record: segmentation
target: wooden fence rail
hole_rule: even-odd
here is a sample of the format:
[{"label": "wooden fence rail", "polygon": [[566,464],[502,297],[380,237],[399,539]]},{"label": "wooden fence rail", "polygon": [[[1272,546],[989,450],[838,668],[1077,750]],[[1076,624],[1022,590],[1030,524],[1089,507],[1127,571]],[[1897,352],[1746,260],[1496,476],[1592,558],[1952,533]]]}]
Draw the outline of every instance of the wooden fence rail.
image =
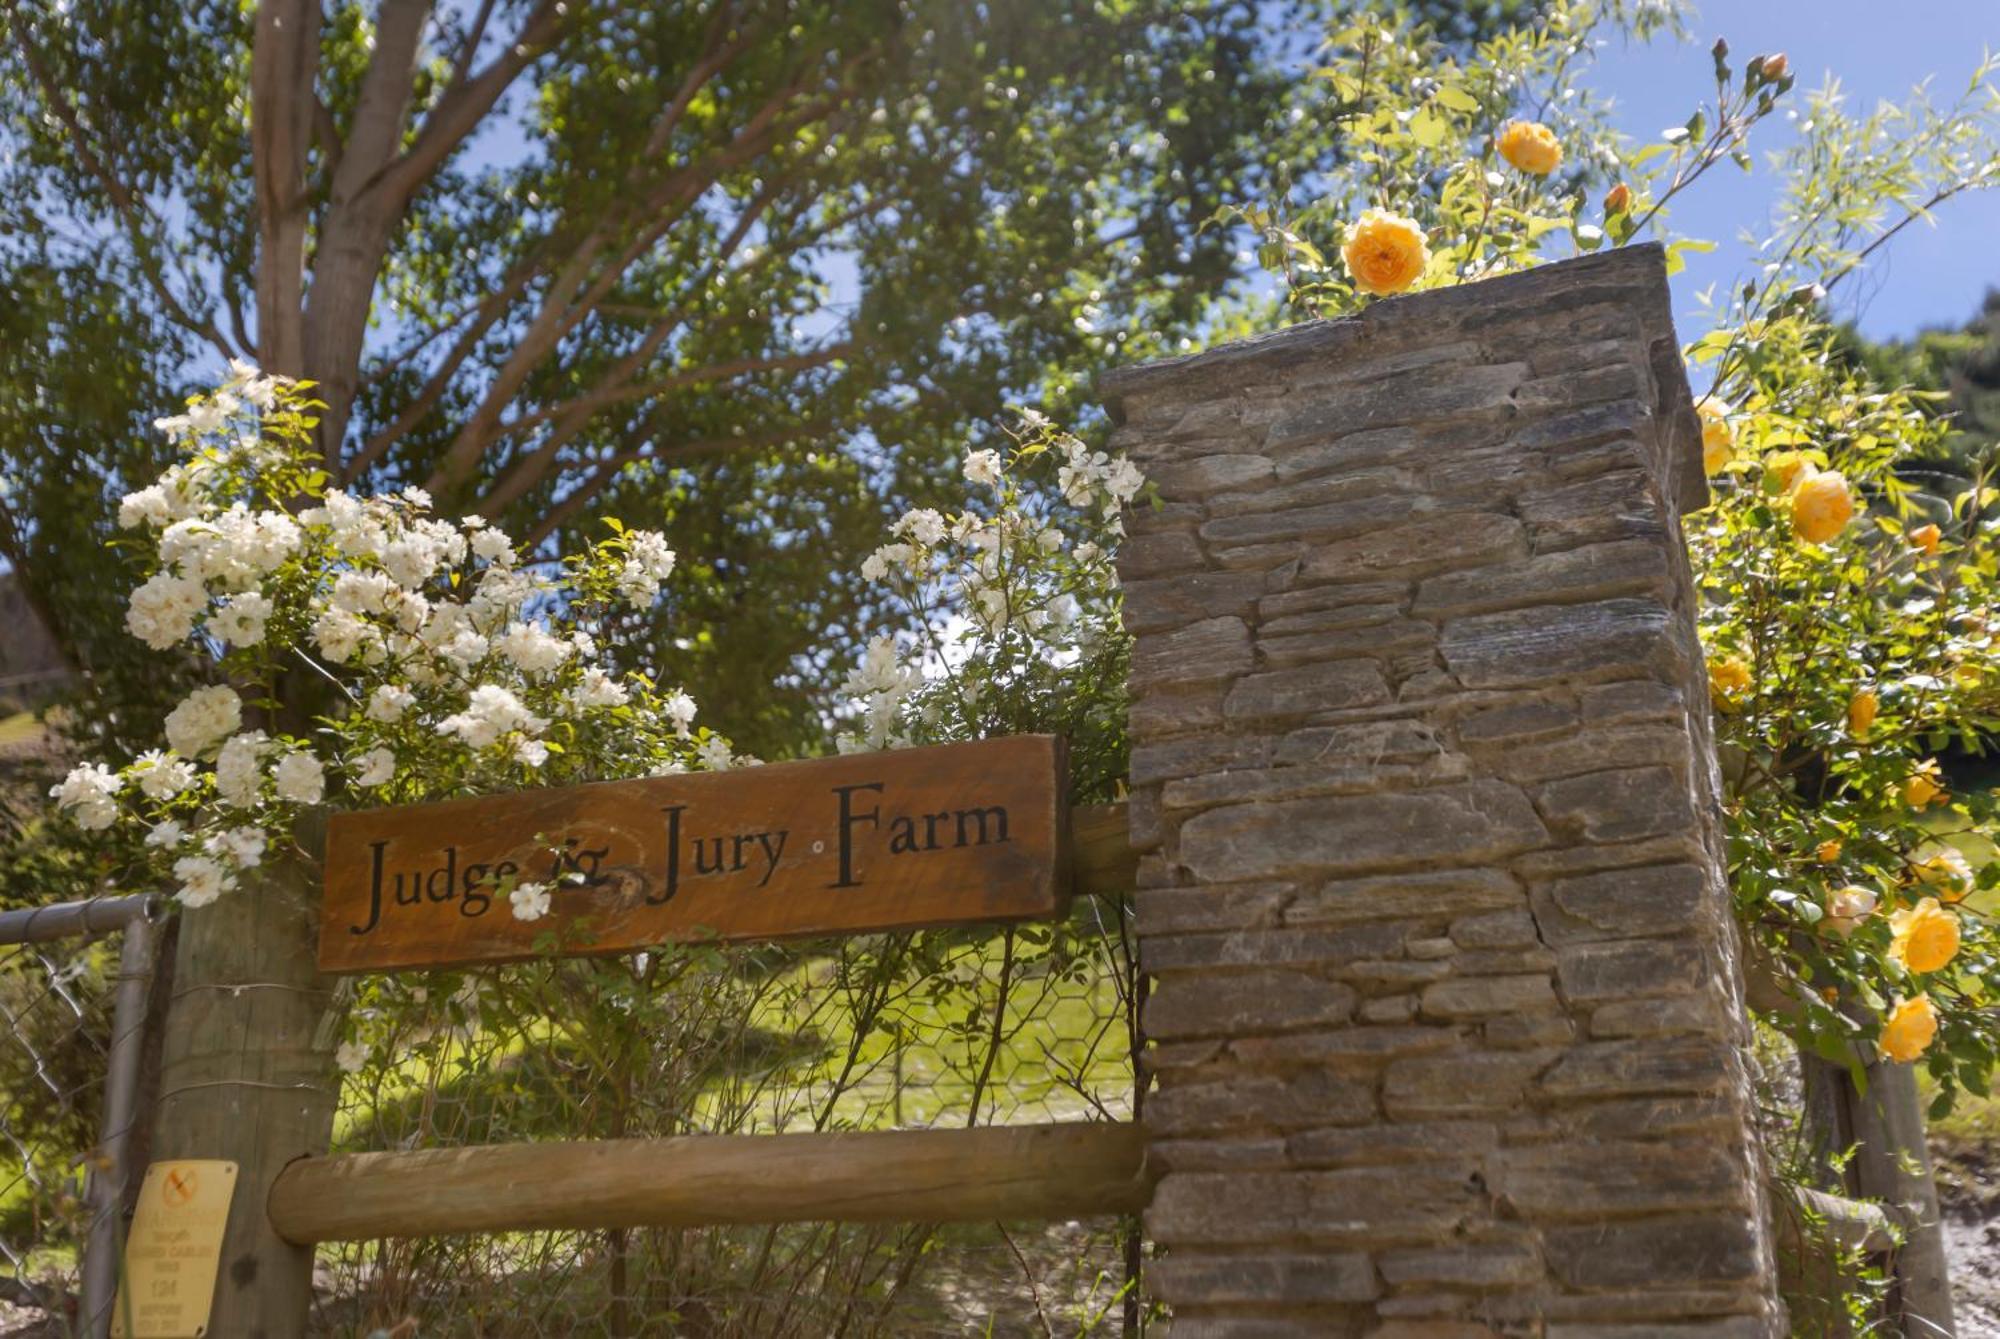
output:
[{"label": "wooden fence rail", "polygon": [[671,1227],[811,1221],[973,1221],[1068,1218],[1136,1212],[1150,1196],[1140,1128],[1120,1122],[1024,1126],[513,1144],[302,1159],[285,1168],[274,1183],[268,1203],[270,1221],[280,1235],[293,1243],[533,1230]]}]

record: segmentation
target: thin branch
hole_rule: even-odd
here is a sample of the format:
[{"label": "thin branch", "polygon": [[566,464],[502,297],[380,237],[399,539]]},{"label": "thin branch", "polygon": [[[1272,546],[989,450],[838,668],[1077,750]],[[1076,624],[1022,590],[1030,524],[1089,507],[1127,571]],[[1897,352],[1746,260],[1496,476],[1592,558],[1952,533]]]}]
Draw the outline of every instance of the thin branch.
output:
[{"label": "thin branch", "polygon": [[[722,150],[667,176],[654,190],[648,206],[663,215],[578,297],[572,298],[591,250],[583,251],[550,288],[547,298],[514,352],[495,375],[482,402],[454,440],[426,486],[441,492],[469,478],[479,456],[489,449],[500,414],[567,331],[573,329],[613,289],[627,267],[725,172],[748,162],[803,127],[837,109],[843,98],[816,99],[788,118],[783,108],[806,87],[804,75],[765,102]],[[843,74],[871,56],[873,48],[844,64]]]},{"label": "thin branch", "polygon": [[[491,507],[496,514],[535,485],[550,470],[561,447],[575,436],[592,414],[611,405],[644,399],[683,387],[769,371],[802,371],[825,365],[848,355],[854,346],[844,343],[804,353],[771,357],[745,358],[683,371],[650,382],[600,388],[552,408],[566,418],[565,428],[515,463],[487,495],[481,510]],[[508,425],[508,432],[516,431],[515,425]]]},{"label": "thin branch", "polygon": [[572,13],[587,12],[598,18],[608,11],[601,6],[580,4],[572,6],[560,0],[540,0],[515,36],[486,68],[451,85],[432,110],[410,147],[368,184],[371,190],[379,186],[393,199],[407,202],[477,127],[496,104],[517,76],[554,44]]},{"label": "thin branch", "polygon": [[495,5],[495,0],[482,0],[458,54],[453,63],[452,85],[460,84],[465,80],[482,42]]},{"label": "thin branch", "polygon": [[485,297],[476,309],[472,325],[459,337],[438,367],[417,394],[391,422],[370,436],[342,469],[343,478],[356,478],[385,454],[438,405],[449,388],[452,378],[514,299],[522,293],[540,270],[541,254],[533,253],[516,267],[499,289]]},{"label": "thin branch", "polygon": [[195,317],[174,293],[161,272],[149,260],[153,238],[165,231],[143,202],[116,174],[105,157],[96,151],[76,109],[65,98],[30,37],[16,0],[3,0],[16,45],[49,110],[64,127],[80,164],[96,179],[109,198],[125,230],[140,269],[171,320],[208,341],[226,361],[241,351],[232,347],[211,320]]},{"label": "thin branch", "polygon": [[[824,434],[831,426],[820,421],[752,434],[692,440],[661,448],[651,444],[615,454],[597,465],[591,474],[545,512],[526,536],[525,543],[530,550],[559,528],[604,490],[625,466],[643,461],[662,464],[708,453],[783,445],[798,439]],[[497,510],[482,510],[482,514],[497,518]]]}]

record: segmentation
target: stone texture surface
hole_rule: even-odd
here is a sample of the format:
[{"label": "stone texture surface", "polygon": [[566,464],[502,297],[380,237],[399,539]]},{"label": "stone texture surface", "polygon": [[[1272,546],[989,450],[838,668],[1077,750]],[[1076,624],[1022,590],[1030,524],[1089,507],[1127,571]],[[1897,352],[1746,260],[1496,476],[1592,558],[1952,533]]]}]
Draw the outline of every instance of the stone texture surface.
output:
[{"label": "stone texture surface", "polygon": [[1141,962],[1156,980],[1146,1011],[1149,1131],[1162,1176],[1146,1225],[1164,1252],[1152,1284],[1176,1309],[1176,1336],[1376,1336],[1385,1339],[1684,1334],[1750,1339],[1783,1331],[1751,1123],[1738,953],[1723,883],[1712,742],[1680,515],[1705,501],[1697,422],[1678,362],[1660,253],[1634,248],[1376,305],[1364,313],[1113,375],[1104,385],[1122,448],[1156,481],[1165,506],[1137,511],[1121,558],[1134,651],[1132,839],[1143,852],[1137,906]]}]

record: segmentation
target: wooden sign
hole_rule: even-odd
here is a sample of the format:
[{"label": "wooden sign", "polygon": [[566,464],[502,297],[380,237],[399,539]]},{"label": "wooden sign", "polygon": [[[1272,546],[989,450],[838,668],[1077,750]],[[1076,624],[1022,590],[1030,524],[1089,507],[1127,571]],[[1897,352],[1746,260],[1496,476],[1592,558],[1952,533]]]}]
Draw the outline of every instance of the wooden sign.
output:
[{"label": "wooden sign", "polygon": [[124,1274],[114,1308],[111,1329],[112,1339],[198,1339],[206,1334],[211,1313],[221,1252],[237,1178],[237,1163],[219,1160],[179,1160],[148,1165],[126,1241]]},{"label": "wooden sign", "polygon": [[[1064,743],[1054,736],[1014,736],[988,741],[562,788],[333,815],[329,820],[318,960],[323,971],[352,972],[521,960],[547,953],[619,953],[674,940],[741,941],[921,928],[956,923],[1056,917],[1068,899]],[[506,890],[530,882],[549,886],[551,909],[539,919],[518,919]]]}]

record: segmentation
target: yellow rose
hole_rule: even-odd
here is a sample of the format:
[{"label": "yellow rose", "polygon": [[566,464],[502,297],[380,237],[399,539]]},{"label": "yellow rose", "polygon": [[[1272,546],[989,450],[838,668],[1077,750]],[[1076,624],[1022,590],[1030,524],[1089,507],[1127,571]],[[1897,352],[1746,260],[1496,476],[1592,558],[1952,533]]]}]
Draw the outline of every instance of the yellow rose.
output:
[{"label": "yellow rose", "polygon": [[1847,720],[1850,734],[1857,740],[1865,739],[1879,712],[1879,699],[1875,691],[1863,689],[1854,695],[1847,708]]},{"label": "yellow rose", "polygon": [[1430,258],[1424,233],[1414,219],[1371,208],[1350,226],[1341,253],[1347,269],[1359,288],[1376,295],[1396,294],[1408,288],[1424,273]]},{"label": "yellow rose", "polygon": [[1832,863],[1838,860],[1843,850],[1843,843],[1838,839],[1829,839],[1819,844],[1816,851],[1817,859],[1823,863]]},{"label": "yellow rose", "polygon": [[1922,764],[1902,785],[1902,794],[1905,802],[1911,809],[1922,809],[1934,803],[1943,803],[1947,795],[1936,759],[1931,759]]},{"label": "yellow rose", "polygon": [[1884,1024],[1879,1043],[1881,1051],[1895,1062],[1907,1063],[1916,1059],[1930,1046],[1936,1035],[1938,1024],[1936,1012],[1925,994],[1912,999],[1897,1002]]},{"label": "yellow rose", "polygon": [[1960,939],[1959,925],[1954,914],[1943,909],[1935,897],[1924,897],[1915,907],[1896,911],[1889,917],[1893,936],[1889,956],[1914,974],[1936,971],[1949,963],[1958,951]]},{"label": "yellow rose", "polygon": [[1831,893],[1827,901],[1823,923],[1829,931],[1843,938],[1847,938],[1860,923],[1875,912],[1879,899],[1875,891],[1858,885],[1850,885]]},{"label": "yellow rose", "polygon": [[1938,553],[1941,537],[1940,528],[1935,524],[1928,524],[1909,532],[1907,537],[1910,543],[1927,555],[1934,556]]},{"label": "yellow rose", "polygon": [[1604,197],[1603,208],[1607,216],[1622,214],[1628,212],[1631,202],[1631,193],[1628,186],[1621,182],[1613,187]]},{"label": "yellow rose", "polygon": [[1802,539],[1815,544],[1827,543],[1838,537],[1854,515],[1854,503],[1846,481],[1838,471],[1814,472],[1798,481],[1792,489],[1792,520],[1794,532]]},{"label": "yellow rose", "polygon": [[1946,903],[1959,903],[1973,890],[1975,876],[1966,857],[1956,848],[1942,845],[1922,860],[1912,859],[1912,870],[1922,883],[1938,889],[1938,895]]},{"label": "yellow rose", "polygon": [[1503,158],[1516,169],[1531,175],[1544,176],[1553,172],[1562,162],[1562,148],[1553,132],[1540,122],[1514,121],[1504,126],[1497,139],[1497,147]]},{"label": "yellow rose", "polygon": [[1765,480],[1767,492],[1781,495],[1789,492],[1802,478],[1817,472],[1801,453],[1793,452],[1780,452],[1772,455],[1765,462]]},{"label": "yellow rose", "polygon": [[1720,659],[1711,659],[1708,666],[1712,701],[1718,710],[1733,710],[1752,686],[1752,673],[1748,664],[1739,657],[1731,656]]},{"label": "yellow rose", "polygon": [[1728,420],[1730,408],[1726,403],[1710,395],[1699,402],[1695,408],[1701,419],[1704,467],[1706,474],[1713,476],[1725,468],[1734,457],[1735,444],[1733,429]]}]

